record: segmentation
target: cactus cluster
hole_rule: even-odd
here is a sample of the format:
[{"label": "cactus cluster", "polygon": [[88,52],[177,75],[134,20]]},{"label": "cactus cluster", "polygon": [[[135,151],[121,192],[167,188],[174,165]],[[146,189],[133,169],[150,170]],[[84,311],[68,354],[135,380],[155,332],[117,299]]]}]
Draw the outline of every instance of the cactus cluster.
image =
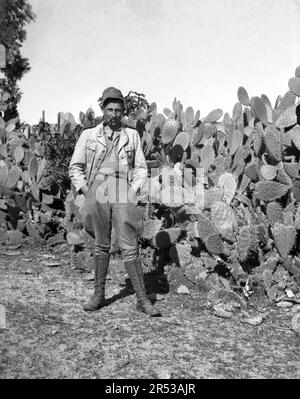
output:
[{"label": "cactus cluster", "polygon": [[[161,251],[167,251],[172,258],[186,256],[180,242],[185,233],[203,244],[201,251],[206,251],[213,260],[219,257],[234,270],[237,264],[244,266],[255,253],[258,262],[262,262],[274,250],[282,260],[282,264],[290,267],[291,262],[296,262],[299,250],[300,204],[300,122],[299,84],[300,77],[296,75],[288,81],[288,93],[278,97],[273,107],[266,94],[250,97],[245,88],[239,87],[237,93],[238,102],[234,105],[231,115],[216,108],[203,117],[191,107],[185,108],[175,97],[171,109],[165,108],[160,114],[154,102],[146,109],[136,110],[135,116],[123,119],[127,126],[138,129],[150,174],[157,184],[157,192],[145,193],[146,202],[156,210],[155,216],[145,215],[144,231],[140,239]],[[46,240],[48,244],[62,240],[62,231],[69,243],[82,243],[81,233],[79,201],[72,191],[68,192],[53,180],[45,154],[52,149],[44,144],[50,142],[47,137],[59,136],[66,140],[79,134],[82,128],[98,122],[91,109],[85,114],[80,112],[81,125],[77,124],[71,113],[59,113],[58,124],[50,126],[43,123],[39,126],[19,125],[18,120],[4,121],[0,115],[0,237],[17,243],[26,235],[36,240]],[[159,203],[162,176],[172,172],[172,193],[184,192],[185,203],[177,203],[173,198],[167,203]]]}]

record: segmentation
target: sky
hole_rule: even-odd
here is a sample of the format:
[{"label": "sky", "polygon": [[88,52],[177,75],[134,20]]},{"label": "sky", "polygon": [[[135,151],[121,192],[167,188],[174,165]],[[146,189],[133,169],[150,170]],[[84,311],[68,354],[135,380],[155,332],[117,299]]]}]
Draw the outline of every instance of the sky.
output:
[{"label": "sky", "polygon": [[156,102],[160,112],[166,107],[171,108],[174,97],[180,100],[185,109],[190,105],[204,117],[213,109],[218,108],[231,114],[234,105],[237,101],[237,90],[239,86],[245,87],[250,97],[265,93],[273,104],[279,94],[283,95],[288,89],[287,80],[293,76],[296,68],[300,63],[300,0],[46,0],[29,0],[36,15],[36,21],[26,26],[27,38],[22,47],[22,54],[30,60],[31,71],[25,75],[19,83],[23,95],[19,106],[20,120],[30,123],[38,123],[44,109],[47,122],[56,122],[58,112],[71,112],[78,121],[79,112],[92,107],[98,116],[102,114],[96,101],[107,86],[119,87],[125,96],[131,90],[145,94],[149,102]]}]

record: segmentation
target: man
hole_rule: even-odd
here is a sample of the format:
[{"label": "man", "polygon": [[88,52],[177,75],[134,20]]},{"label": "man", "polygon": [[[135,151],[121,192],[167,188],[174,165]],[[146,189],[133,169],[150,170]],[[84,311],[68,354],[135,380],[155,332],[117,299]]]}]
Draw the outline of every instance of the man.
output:
[{"label": "man", "polygon": [[119,246],[122,252],[125,267],[137,296],[137,310],[152,316],[161,316],[160,312],[156,311],[146,294],[142,268],[137,239],[137,235],[141,234],[143,226],[142,216],[138,212],[136,193],[147,180],[147,166],[142,149],[139,135],[136,130],[124,127],[122,123],[125,102],[121,91],[112,86],[103,91],[103,96],[99,99],[104,121],[94,128],[84,130],[78,140],[76,144],[69,168],[70,177],[78,193],[84,194],[85,201],[81,209],[84,228],[95,237],[94,266],[94,293],[88,302],[84,306],[84,310],[93,311],[105,306],[105,283],[110,257],[111,228],[114,227]]}]

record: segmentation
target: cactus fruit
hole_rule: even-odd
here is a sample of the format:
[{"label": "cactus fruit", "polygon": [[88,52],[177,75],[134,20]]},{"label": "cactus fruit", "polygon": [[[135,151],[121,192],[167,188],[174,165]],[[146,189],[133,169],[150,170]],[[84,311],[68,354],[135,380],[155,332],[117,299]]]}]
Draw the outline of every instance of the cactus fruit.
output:
[{"label": "cactus fruit", "polygon": [[219,234],[211,234],[206,238],[204,242],[207,250],[212,254],[217,255],[224,253],[224,244]]},{"label": "cactus fruit", "polygon": [[255,194],[258,199],[267,202],[272,201],[276,199],[278,199],[285,195],[289,189],[289,187],[283,184],[278,183],[273,181],[263,181],[265,182],[260,182],[255,185]]},{"label": "cactus fruit", "polygon": [[230,204],[234,196],[237,186],[236,181],[234,177],[231,173],[226,172],[219,176],[218,183],[218,187],[219,187],[223,188],[224,192],[223,199],[226,203]]},{"label": "cactus fruit", "polygon": [[270,156],[275,160],[279,162],[282,158],[282,151],[280,139],[278,130],[272,126],[273,127],[267,127],[265,131],[265,135],[264,139],[267,150]]},{"label": "cactus fruit", "polygon": [[234,211],[229,205],[222,201],[216,201],[212,206],[211,210],[213,223],[221,235],[225,237],[232,238],[234,229],[237,227],[237,223]]},{"label": "cactus fruit", "polygon": [[159,231],[155,237],[155,243],[158,248],[162,249],[171,247],[176,241],[179,237],[182,231],[181,228],[170,228],[163,230]]},{"label": "cactus fruit", "polygon": [[249,97],[247,92],[245,88],[243,87],[239,87],[237,92],[237,96],[240,103],[245,106],[249,106],[251,105]]},{"label": "cactus fruit", "polygon": [[289,79],[288,84],[289,88],[294,95],[300,97],[300,78],[298,77],[294,77]]},{"label": "cactus fruit", "polygon": [[268,220],[271,226],[273,226],[277,223],[284,223],[284,216],[282,208],[279,203],[275,202],[270,202],[267,206],[267,214]]},{"label": "cactus fruit", "polygon": [[251,226],[245,226],[239,231],[239,235],[237,241],[236,247],[238,255],[239,260],[243,262],[245,261],[250,253],[250,251],[255,251],[257,248],[256,234],[255,229]]},{"label": "cactus fruit", "polygon": [[269,165],[263,165],[260,170],[260,172],[262,176],[265,180],[272,180],[276,177],[277,173],[277,168],[275,166]]},{"label": "cactus fruit", "polygon": [[291,251],[295,243],[296,237],[296,232],[294,228],[294,226],[288,226],[280,223],[276,223],[273,228],[272,230],[274,238],[275,243],[279,253],[282,257],[286,257]]},{"label": "cactus fruit", "polygon": [[208,123],[212,123],[216,122],[222,117],[223,113],[224,112],[220,109],[216,109],[212,111],[204,118],[204,122]]},{"label": "cactus fruit", "polygon": [[275,126],[280,129],[283,129],[296,124],[297,122],[296,110],[296,106],[294,105],[292,105],[282,112],[280,116],[278,118],[275,123]]},{"label": "cactus fruit", "polygon": [[173,141],[177,134],[179,129],[179,125],[177,120],[173,119],[167,119],[164,124],[161,131],[161,140],[163,144],[168,144]]}]

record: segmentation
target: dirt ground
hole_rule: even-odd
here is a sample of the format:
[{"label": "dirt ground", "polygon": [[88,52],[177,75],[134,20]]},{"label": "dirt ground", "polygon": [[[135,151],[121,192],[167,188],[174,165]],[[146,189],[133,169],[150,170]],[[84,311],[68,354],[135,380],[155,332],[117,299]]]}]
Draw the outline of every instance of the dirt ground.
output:
[{"label": "dirt ground", "polygon": [[145,276],[149,292],[165,293],[164,299],[156,302],[155,306],[161,310],[163,318],[151,318],[135,311],[135,299],[120,258],[112,259],[107,282],[108,306],[96,312],[84,312],[81,305],[91,294],[93,287],[92,274],[87,270],[74,268],[68,252],[39,246],[8,247],[1,245],[0,250],[0,303],[6,309],[6,328],[0,330],[0,379],[66,378],[79,379],[86,378],[115,379],[146,378],[243,379],[248,378],[253,379],[300,378],[299,337],[290,327],[292,314],[291,309],[270,308],[268,317],[262,324],[255,326],[243,323],[237,319],[217,317],[205,300],[192,290],[190,295],[177,293],[171,290],[167,293],[163,290],[162,276],[154,273]]}]

